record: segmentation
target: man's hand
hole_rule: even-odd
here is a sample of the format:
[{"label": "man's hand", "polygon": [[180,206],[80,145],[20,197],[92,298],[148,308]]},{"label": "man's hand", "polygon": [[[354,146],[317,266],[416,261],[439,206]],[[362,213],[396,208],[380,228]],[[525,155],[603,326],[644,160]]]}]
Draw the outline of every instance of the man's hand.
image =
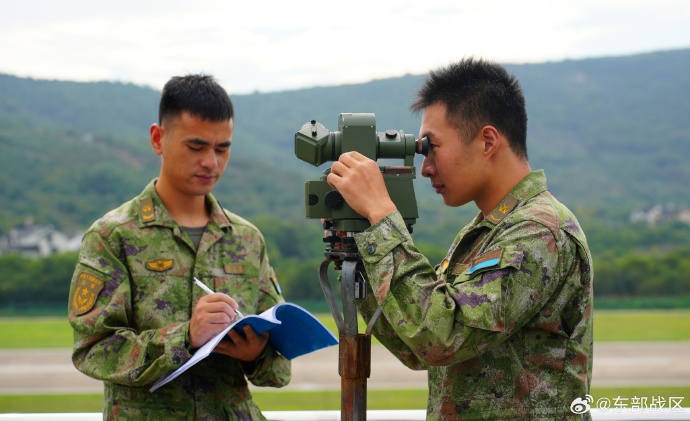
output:
[{"label": "man's hand", "polygon": [[353,151],[341,154],[339,160],[333,163],[330,174],[326,178],[330,186],[338,190],[351,208],[367,219],[373,225],[391,213],[397,210],[388,193],[381,172],[377,163],[357,152]]},{"label": "man's hand", "polygon": [[235,311],[238,306],[234,299],[226,294],[220,293],[215,293],[201,297],[195,308],[191,318],[189,334],[192,348],[199,348],[207,342],[214,336],[226,328],[232,322],[235,317]]},{"label": "man's hand", "polygon": [[247,362],[252,362],[261,354],[266,346],[270,332],[265,332],[258,336],[248,324],[243,327],[244,337],[238,332],[233,329],[228,334],[230,340],[223,340],[214,348],[214,352],[222,354]]}]

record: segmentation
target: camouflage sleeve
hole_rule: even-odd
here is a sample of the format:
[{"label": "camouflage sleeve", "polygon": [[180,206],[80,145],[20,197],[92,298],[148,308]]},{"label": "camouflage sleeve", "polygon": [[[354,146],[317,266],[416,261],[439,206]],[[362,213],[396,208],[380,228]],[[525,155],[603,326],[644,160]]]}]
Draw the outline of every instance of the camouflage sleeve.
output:
[{"label": "camouflage sleeve", "polygon": [[74,331],[73,363],[80,371],[94,378],[126,385],[139,386],[150,384],[166,373],[179,367],[190,358],[188,338],[188,322],[174,323],[156,330],[137,331],[131,320],[132,293],[129,272],[103,237],[96,232],[90,232],[84,238],[81,253],[72,280],[70,290],[69,321]]},{"label": "camouflage sleeve", "polygon": [[[381,315],[376,322],[372,331],[373,334],[379,341],[383,345],[408,368],[415,370],[427,369],[427,366],[414,353],[406,343],[402,341],[393,328],[385,315]],[[367,293],[364,299],[357,300],[357,307],[364,320],[368,323],[378,307],[378,304],[371,288],[370,283],[367,283]]]},{"label": "camouflage sleeve", "polygon": [[[243,364],[243,368],[246,376],[249,381],[256,386],[284,387],[291,381],[291,362],[279,353],[268,344],[263,353],[251,364]],[[267,254],[264,247],[259,279],[260,285],[259,311],[264,311],[279,303],[285,302],[281,289],[274,271],[269,264]]]},{"label": "camouflage sleeve", "polygon": [[356,234],[356,239],[374,295],[390,325],[403,342],[413,350],[419,359],[430,365],[446,365],[470,359],[502,342],[526,323],[544,306],[557,287],[558,281],[559,248],[553,232],[543,225],[529,221],[523,221],[507,229],[494,238],[487,252],[496,251],[499,259],[481,268],[472,268],[448,279],[438,276],[427,260],[416,249],[400,215],[396,212],[365,232]]}]

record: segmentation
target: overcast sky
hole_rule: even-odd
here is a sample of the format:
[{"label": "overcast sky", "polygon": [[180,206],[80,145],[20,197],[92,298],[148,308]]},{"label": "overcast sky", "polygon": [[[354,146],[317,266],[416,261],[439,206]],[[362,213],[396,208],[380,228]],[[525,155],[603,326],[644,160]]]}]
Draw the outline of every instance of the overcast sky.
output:
[{"label": "overcast sky", "polygon": [[134,83],[160,89],[170,76],[202,71],[215,75],[230,93],[265,92],[366,81],[410,74],[419,74],[469,55],[479,56],[505,63],[528,63],[619,55],[690,47],[690,0],[502,0],[344,0],[243,0],[149,0],[88,1],[84,0],[0,0],[0,72],[24,77],[80,81],[110,80]]}]

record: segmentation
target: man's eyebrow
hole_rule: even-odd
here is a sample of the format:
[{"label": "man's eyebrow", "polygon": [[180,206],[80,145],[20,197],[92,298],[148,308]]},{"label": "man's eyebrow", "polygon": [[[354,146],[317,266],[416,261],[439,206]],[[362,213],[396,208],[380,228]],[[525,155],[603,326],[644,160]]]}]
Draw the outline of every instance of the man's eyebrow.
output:
[{"label": "man's eyebrow", "polygon": [[210,142],[200,138],[190,138],[192,139],[188,139],[187,142],[188,143],[196,145],[205,146],[210,145]]},{"label": "man's eyebrow", "polygon": [[[210,146],[212,143],[206,140],[199,138],[192,138],[187,140],[187,143],[199,146]],[[218,147],[227,147],[231,146],[231,140],[227,140],[219,143],[214,146]]]}]

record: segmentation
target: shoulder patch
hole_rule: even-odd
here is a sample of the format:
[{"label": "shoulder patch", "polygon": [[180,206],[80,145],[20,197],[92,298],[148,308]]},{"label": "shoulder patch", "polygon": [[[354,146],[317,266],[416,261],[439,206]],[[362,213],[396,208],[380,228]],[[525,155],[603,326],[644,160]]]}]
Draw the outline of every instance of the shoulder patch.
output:
[{"label": "shoulder patch", "polygon": [[162,272],[168,270],[174,266],[174,260],[170,259],[160,259],[152,261],[147,261],[145,264],[146,268],[153,271]]},{"label": "shoulder patch", "polygon": [[495,225],[501,221],[516,207],[520,200],[512,196],[506,196],[492,212],[488,215],[486,219],[490,222]]},{"label": "shoulder patch", "polygon": [[156,219],[155,212],[152,199],[149,196],[140,200],[140,212],[142,220],[145,223],[153,221]]},{"label": "shoulder patch", "polygon": [[71,301],[73,309],[76,315],[80,315],[89,311],[94,305],[99,294],[104,287],[104,283],[101,279],[91,273],[80,272],[77,278],[77,284]]},{"label": "shoulder patch", "polygon": [[502,255],[503,249],[501,248],[481,255],[472,260],[470,267],[466,274],[471,274],[477,270],[497,265],[500,261]]}]

